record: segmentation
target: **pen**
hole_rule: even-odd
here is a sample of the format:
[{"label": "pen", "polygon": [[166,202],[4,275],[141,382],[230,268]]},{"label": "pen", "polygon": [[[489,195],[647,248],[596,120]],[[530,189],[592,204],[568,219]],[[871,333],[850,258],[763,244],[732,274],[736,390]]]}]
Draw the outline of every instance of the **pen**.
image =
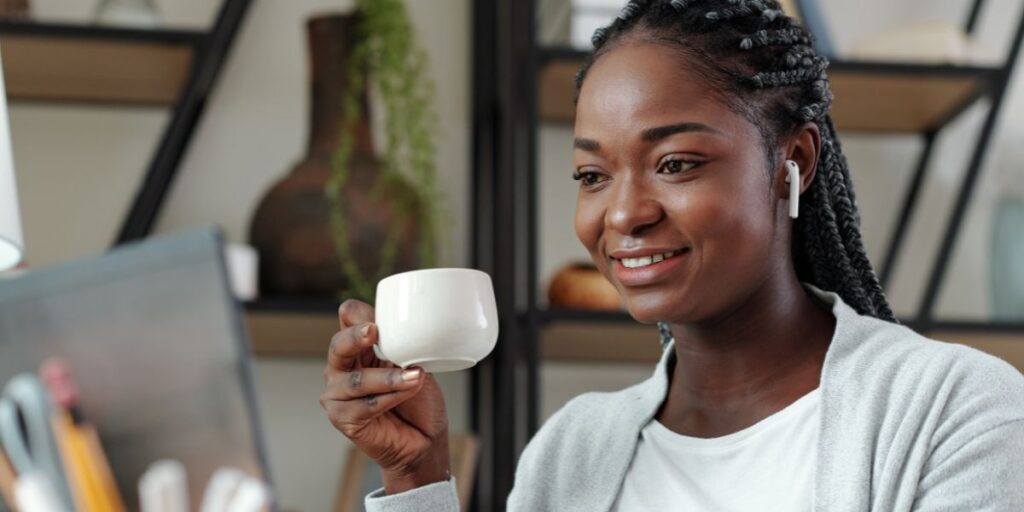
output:
[{"label": "pen", "polygon": [[62,453],[68,477],[78,508],[87,511],[123,512],[125,508],[95,429],[86,424],[78,406],[78,390],[67,364],[57,359],[48,359],[41,365],[40,376],[59,409],[53,416],[53,429]]}]

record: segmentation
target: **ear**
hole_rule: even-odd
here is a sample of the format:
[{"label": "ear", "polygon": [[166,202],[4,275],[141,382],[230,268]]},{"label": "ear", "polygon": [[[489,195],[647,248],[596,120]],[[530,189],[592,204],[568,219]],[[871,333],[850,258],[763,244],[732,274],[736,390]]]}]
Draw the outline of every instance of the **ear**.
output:
[{"label": "ear", "polygon": [[[820,154],[821,140],[820,130],[814,122],[807,122],[799,127],[783,148],[784,160],[792,160],[798,164],[800,177],[800,190],[802,194],[810,185],[816,173],[818,158]],[[782,199],[789,199],[790,187],[786,182],[787,170],[783,160],[775,174],[776,189]]]}]

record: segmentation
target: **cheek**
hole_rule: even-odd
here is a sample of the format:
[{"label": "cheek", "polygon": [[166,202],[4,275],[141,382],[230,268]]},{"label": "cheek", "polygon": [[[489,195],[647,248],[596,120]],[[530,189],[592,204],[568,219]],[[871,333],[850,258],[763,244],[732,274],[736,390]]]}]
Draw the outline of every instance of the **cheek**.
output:
[{"label": "cheek", "polygon": [[574,221],[574,227],[578,238],[588,251],[592,253],[596,253],[604,222],[603,217],[603,209],[592,200],[588,200],[582,196],[577,199]]},{"label": "cheek", "polygon": [[690,234],[701,251],[712,253],[716,261],[764,251],[772,236],[772,209],[769,204],[767,191],[748,186],[738,189],[733,183],[728,186],[711,184],[704,190],[695,190],[677,210],[680,219],[685,219]]}]

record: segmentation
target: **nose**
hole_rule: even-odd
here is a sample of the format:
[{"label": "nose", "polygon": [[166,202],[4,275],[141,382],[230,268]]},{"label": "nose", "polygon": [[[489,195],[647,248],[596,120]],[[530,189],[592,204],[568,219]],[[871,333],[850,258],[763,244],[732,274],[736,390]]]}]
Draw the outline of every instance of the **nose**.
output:
[{"label": "nose", "polygon": [[607,210],[605,218],[606,228],[628,236],[640,235],[650,227],[658,223],[664,216],[664,211],[661,204],[639,184],[630,183],[634,180],[627,180],[624,182],[620,182],[614,194],[613,201]]}]

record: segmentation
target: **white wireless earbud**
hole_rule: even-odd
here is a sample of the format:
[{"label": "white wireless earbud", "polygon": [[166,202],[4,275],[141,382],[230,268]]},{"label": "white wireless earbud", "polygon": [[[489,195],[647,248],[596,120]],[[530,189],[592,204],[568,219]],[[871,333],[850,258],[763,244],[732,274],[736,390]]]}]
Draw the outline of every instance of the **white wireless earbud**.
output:
[{"label": "white wireless earbud", "polygon": [[789,216],[794,219],[798,217],[799,205],[800,185],[799,166],[794,160],[786,160],[787,174],[785,181],[790,184],[789,212]]}]

